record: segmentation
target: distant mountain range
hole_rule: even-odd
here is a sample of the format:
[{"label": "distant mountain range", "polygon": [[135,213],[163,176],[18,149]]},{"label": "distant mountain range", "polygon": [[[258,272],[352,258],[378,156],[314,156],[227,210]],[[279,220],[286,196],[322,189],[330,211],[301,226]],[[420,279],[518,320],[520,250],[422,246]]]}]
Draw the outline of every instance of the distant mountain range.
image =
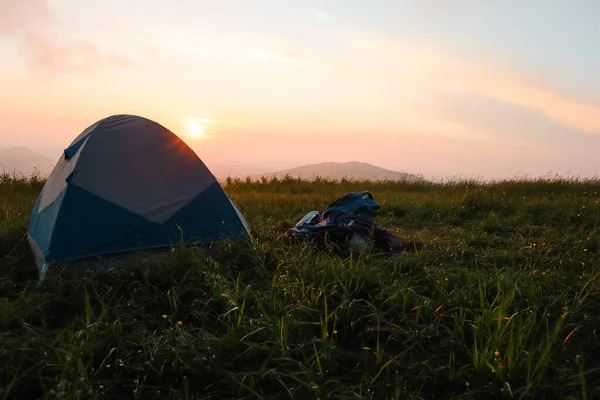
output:
[{"label": "distant mountain range", "polygon": [[413,174],[405,172],[401,172],[385,169],[368,163],[352,161],[343,163],[331,162],[327,162],[302,166],[270,173],[265,173],[251,177],[257,179],[263,177],[269,178],[274,177],[280,179],[288,175],[295,178],[301,178],[309,180],[316,178],[316,177],[339,180],[343,178],[354,180],[368,180],[373,181],[388,180],[419,181],[424,179],[423,177]]},{"label": "distant mountain range", "polygon": [[[353,180],[369,180],[373,181],[384,180],[396,180],[413,181],[424,180],[421,176],[409,173],[389,170],[367,163],[354,161],[342,163],[327,162],[302,166],[273,172],[258,174],[249,168],[247,174],[238,174],[237,176],[243,178],[249,176],[253,179],[276,177],[280,179],[288,175],[295,178],[301,178],[309,180],[319,177],[327,179],[340,179],[345,178]],[[36,153],[25,147],[13,147],[5,149],[0,149],[0,173],[5,172],[11,174],[16,173],[28,176],[37,171],[43,176],[47,176],[56,164],[57,160],[47,156]],[[222,166],[215,168],[219,181],[224,181],[226,177],[219,173],[226,169]]]},{"label": "distant mountain range", "polygon": [[37,170],[43,177],[49,174],[56,164],[57,160],[50,157],[38,154],[25,147],[11,147],[13,148],[0,149],[0,174],[4,172],[10,174],[14,173],[29,176],[33,174]]}]

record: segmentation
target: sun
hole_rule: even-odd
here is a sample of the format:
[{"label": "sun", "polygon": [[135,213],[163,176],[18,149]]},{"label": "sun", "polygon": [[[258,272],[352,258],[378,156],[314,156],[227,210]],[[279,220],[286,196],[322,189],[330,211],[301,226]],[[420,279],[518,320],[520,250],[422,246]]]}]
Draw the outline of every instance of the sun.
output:
[{"label": "sun", "polygon": [[214,123],[215,120],[208,118],[188,117],[184,117],[180,122],[183,128],[182,132],[183,136],[186,136],[191,139],[197,140],[201,140],[208,139],[212,136],[215,131],[210,125]]},{"label": "sun", "polygon": [[203,137],[205,135],[206,129],[204,126],[194,122],[189,122],[188,127],[188,133],[190,137],[195,139]]}]

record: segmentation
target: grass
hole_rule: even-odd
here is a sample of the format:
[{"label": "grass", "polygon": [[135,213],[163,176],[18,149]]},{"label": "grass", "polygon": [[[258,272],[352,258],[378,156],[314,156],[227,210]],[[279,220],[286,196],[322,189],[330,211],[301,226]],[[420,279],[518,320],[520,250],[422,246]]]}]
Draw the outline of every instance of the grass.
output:
[{"label": "grass", "polygon": [[[556,178],[485,183],[476,181],[428,182],[305,182],[289,179],[258,182],[231,180],[224,187],[253,226],[252,243],[221,242],[213,259],[201,249],[176,247],[166,262],[152,268],[139,266],[76,278],[61,273],[38,288],[36,269],[26,241],[22,241],[32,207],[44,183],[38,178],[15,178],[6,175],[0,178],[0,399],[120,399],[490,399],[587,399],[600,398],[600,310],[599,263],[600,181]],[[369,189],[383,208],[377,223],[397,233],[408,250],[395,256],[371,255],[341,258],[279,240],[280,235],[308,211],[323,208],[344,193]]]}]

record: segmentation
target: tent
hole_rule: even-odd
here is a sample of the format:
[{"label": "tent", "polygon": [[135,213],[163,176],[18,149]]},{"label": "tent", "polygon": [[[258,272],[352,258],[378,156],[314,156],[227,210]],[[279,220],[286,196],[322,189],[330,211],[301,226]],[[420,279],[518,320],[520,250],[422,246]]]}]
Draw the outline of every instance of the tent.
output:
[{"label": "tent", "polygon": [[97,122],[87,128],[67,147],[51,173],[34,206],[30,218],[27,235],[29,243],[35,256],[41,281],[53,264],[128,253],[138,250],[163,249],[180,242],[211,242],[225,237],[248,238],[251,231],[243,216],[199,157],[176,135],[158,123],[136,115],[114,115]]}]

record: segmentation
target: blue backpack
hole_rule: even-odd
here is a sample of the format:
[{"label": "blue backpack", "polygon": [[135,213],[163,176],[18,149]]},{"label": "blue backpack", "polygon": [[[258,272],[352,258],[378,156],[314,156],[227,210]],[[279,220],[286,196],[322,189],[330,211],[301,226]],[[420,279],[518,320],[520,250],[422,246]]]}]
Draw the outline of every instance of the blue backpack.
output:
[{"label": "blue backpack", "polygon": [[350,193],[341,197],[334,202],[326,209],[322,213],[325,218],[341,213],[365,214],[374,217],[380,212],[380,206],[374,199],[371,193],[367,191],[363,191],[358,193]]},{"label": "blue backpack", "polygon": [[374,233],[373,239],[375,247],[387,252],[399,252],[403,247],[402,243],[391,232],[378,228],[373,221],[380,210],[380,206],[374,199],[371,193],[366,191],[356,193],[349,193],[341,197],[332,203],[322,212],[312,211],[307,214],[292,228],[288,230],[287,235],[298,239],[316,239],[320,246],[324,245],[326,236],[343,246],[357,235],[365,240],[370,236],[370,232]]},{"label": "blue backpack", "polygon": [[374,225],[374,217],[378,214],[380,209],[379,205],[373,198],[370,192],[365,191],[357,193],[350,193],[341,197],[332,203],[323,212],[313,211],[304,216],[291,231],[291,233],[313,236],[319,236],[326,233],[333,234],[340,236],[345,236],[357,233],[367,234]]}]

